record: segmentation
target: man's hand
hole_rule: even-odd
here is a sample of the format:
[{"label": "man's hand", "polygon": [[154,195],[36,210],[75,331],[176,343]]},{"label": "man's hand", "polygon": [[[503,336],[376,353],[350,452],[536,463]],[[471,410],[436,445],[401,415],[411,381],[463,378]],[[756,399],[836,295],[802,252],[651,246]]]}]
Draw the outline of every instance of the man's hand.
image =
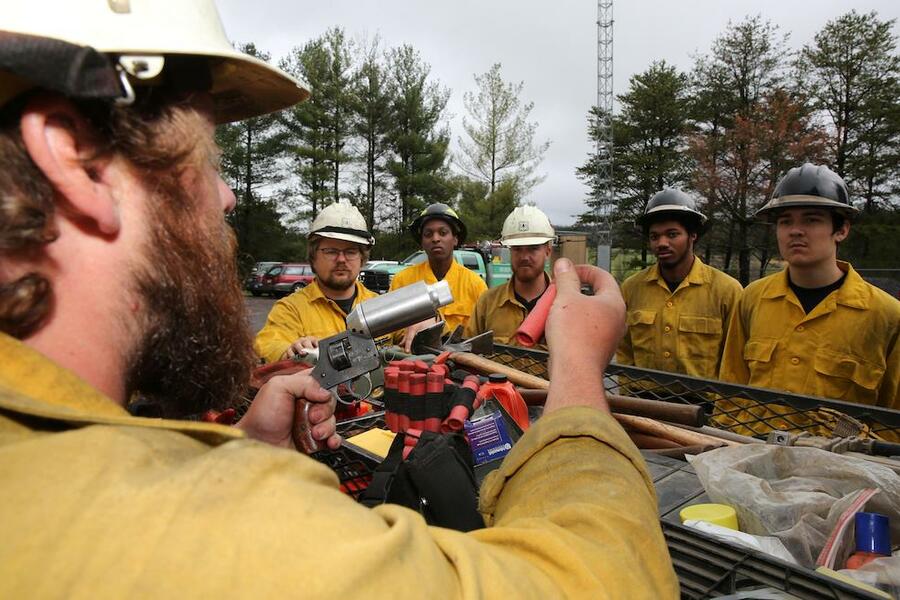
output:
[{"label": "man's hand", "polygon": [[293,431],[295,420],[295,412],[303,409],[304,402],[310,403],[308,414],[312,433],[315,440],[326,441],[328,448],[337,449],[341,442],[340,436],[335,433],[336,422],[334,417],[335,401],[329,391],[322,388],[312,377],[304,372],[290,375],[274,377],[260,389],[246,414],[236,426],[245,431],[249,437],[280,447],[296,449],[293,439]]},{"label": "man's hand", "polygon": [[[551,385],[544,411],[551,411],[567,406],[590,406],[608,411],[603,384],[604,371],[615,352],[625,330],[625,305],[616,282],[609,273],[596,267],[585,265],[574,266],[570,260],[563,258],[554,263],[554,278],[557,288],[557,294],[547,321],[545,333],[549,348]],[[590,285],[595,292],[592,297],[580,293],[581,282]]]},{"label": "man's hand", "polygon": [[296,356],[305,356],[308,352],[310,350],[318,348],[318,338],[311,336],[305,336],[298,339],[294,342],[285,350],[281,356],[280,360],[292,359]]},{"label": "man's hand", "polygon": [[416,334],[420,331],[437,323],[437,318],[429,318],[406,328],[401,345],[406,353],[410,353],[413,340]]}]

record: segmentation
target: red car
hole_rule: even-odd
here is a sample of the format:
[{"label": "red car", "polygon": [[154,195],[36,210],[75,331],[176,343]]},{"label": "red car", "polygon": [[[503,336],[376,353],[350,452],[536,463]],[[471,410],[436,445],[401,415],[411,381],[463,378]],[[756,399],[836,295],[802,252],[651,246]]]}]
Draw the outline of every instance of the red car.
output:
[{"label": "red car", "polygon": [[314,278],[314,274],[309,264],[301,263],[283,263],[270,268],[263,277],[260,289],[260,293],[268,293],[277,297],[283,296],[296,291],[308,285]]}]

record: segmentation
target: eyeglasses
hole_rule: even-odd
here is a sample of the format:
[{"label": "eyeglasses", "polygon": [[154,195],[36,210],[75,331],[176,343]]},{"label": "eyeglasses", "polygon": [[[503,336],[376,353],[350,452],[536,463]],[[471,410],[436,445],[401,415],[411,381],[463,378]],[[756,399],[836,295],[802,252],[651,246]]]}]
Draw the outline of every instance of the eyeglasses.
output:
[{"label": "eyeglasses", "polygon": [[351,261],[357,260],[361,257],[362,253],[359,248],[347,248],[342,250],[335,248],[320,248],[318,251],[331,261],[336,261],[342,253],[346,260]]}]

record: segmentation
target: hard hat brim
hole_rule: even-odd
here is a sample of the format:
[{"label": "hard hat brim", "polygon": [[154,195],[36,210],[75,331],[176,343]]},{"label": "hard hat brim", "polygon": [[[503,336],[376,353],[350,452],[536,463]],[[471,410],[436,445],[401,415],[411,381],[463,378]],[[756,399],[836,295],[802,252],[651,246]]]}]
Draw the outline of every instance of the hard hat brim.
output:
[{"label": "hard hat brim", "polygon": [[555,242],[556,237],[538,236],[529,236],[531,237],[511,238],[501,239],[500,242],[503,246],[509,247],[522,246],[529,246],[542,245],[551,242]]},{"label": "hard hat brim", "polygon": [[455,233],[459,244],[463,244],[467,238],[467,228],[461,219],[445,214],[430,214],[428,215],[420,215],[409,225],[408,230],[417,243],[421,243],[422,230],[427,222],[434,219],[439,219],[444,221],[451,225],[451,228],[455,229]]},{"label": "hard hat brim", "polygon": [[375,241],[374,238],[366,238],[351,234],[335,232],[314,232],[309,235],[310,240],[311,239],[317,236],[319,237],[335,239],[359,244],[364,246],[371,247],[375,245]]},{"label": "hard hat brim", "polygon": [[854,206],[819,196],[805,195],[790,195],[772,199],[755,213],[756,218],[766,219],[771,216],[772,212],[784,208],[796,208],[800,207],[819,208],[834,210],[844,213],[854,218],[860,211]]},{"label": "hard hat brim", "polygon": [[308,84],[259,59],[239,52],[233,52],[231,56],[210,56],[213,85],[211,92],[213,98],[216,123],[228,123],[266,114],[287,108],[307,99],[311,93]]},{"label": "hard hat brim", "polygon": [[658,219],[668,213],[674,216],[679,216],[690,215],[700,220],[701,225],[706,223],[707,218],[704,214],[681,205],[673,204],[666,204],[654,207],[646,212],[638,219],[638,223],[642,224],[646,222],[650,219]]}]

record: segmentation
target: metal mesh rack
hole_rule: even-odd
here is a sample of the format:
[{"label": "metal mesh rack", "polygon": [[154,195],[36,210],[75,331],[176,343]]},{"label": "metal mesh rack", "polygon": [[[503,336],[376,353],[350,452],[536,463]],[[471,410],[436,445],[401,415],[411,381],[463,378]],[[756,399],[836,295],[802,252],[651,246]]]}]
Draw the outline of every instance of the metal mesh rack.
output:
[{"label": "metal mesh rack", "polygon": [[[680,585],[682,599],[699,600],[764,587],[782,590],[800,598],[853,599],[876,597],[858,588],[756,552],[722,542],[679,524],[677,513],[683,505],[704,500],[705,494],[690,466],[678,460],[644,453],[657,491],[662,528]],[[855,433],[847,428],[862,427],[893,441],[900,441],[900,412],[874,407],[731,384],[684,375],[611,364],[606,373],[606,391],[673,402],[705,405],[713,415],[710,425],[747,435],[763,434],[773,429],[831,435],[849,435]],[[320,452],[315,457],[336,471],[344,491],[356,498],[366,486],[379,461],[376,457],[344,447],[335,452]],[[547,352],[498,345],[490,359],[539,377],[547,378]],[[385,427],[382,411],[339,423],[337,432],[346,437],[377,427]]]},{"label": "metal mesh rack", "polygon": [[[705,405],[712,416],[710,425],[744,435],[756,435],[765,434],[774,429],[793,432],[806,431],[815,435],[838,436],[854,435],[861,429],[866,429],[890,441],[900,441],[900,411],[726,383],[719,381],[629,366],[610,364],[607,370],[606,388],[609,392],[680,403]],[[497,345],[491,359],[536,376],[547,378],[547,352]]]}]

